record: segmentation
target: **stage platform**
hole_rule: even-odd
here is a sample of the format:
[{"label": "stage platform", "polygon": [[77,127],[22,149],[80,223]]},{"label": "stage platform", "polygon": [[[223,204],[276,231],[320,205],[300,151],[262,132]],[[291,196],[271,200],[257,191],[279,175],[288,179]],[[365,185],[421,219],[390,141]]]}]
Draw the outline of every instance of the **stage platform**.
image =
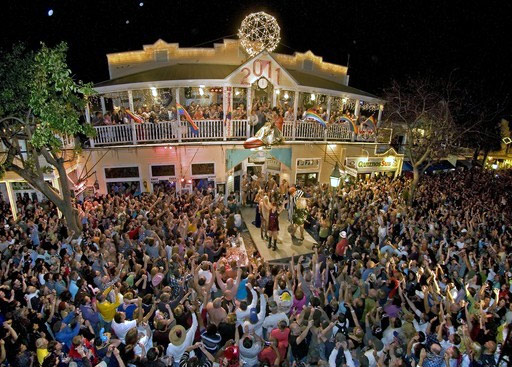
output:
[{"label": "stage platform", "polygon": [[[255,227],[252,222],[255,220],[255,207],[242,207],[241,212],[243,220],[258,251],[265,261],[272,262],[288,262],[294,253],[297,259],[299,255],[309,255],[314,252],[313,245],[317,242],[304,230],[304,241],[293,239],[287,229],[289,224],[287,211],[283,211],[280,216],[280,220],[279,224],[280,228],[280,232],[276,252],[268,248],[268,241],[261,239],[260,228]],[[299,235],[298,230],[296,235]]]}]

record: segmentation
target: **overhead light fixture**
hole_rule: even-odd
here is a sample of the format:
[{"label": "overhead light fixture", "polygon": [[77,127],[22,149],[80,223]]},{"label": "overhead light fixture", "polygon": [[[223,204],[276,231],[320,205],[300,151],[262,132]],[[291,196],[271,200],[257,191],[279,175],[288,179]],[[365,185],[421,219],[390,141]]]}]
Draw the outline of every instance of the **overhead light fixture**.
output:
[{"label": "overhead light fixture", "polygon": [[290,98],[289,97],[288,93],[286,92],[285,91],[284,98],[286,99]]},{"label": "overhead light fixture", "polygon": [[316,100],[316,96],[313,92],[311,95],[311,100],[314,101]]},{"label": "overhead light fixture", "polygon": [[341,171],[340,171],[338,163],[336,162],[335,166],[330,176],[330,181],[331,187],[336,188],[339,186],[341,178]]},{"label": "overhead light fixture", "polygon": [[157,97],[158,94],[157,91],[156,87],[151,87],[150,90],[151,88],[151,92],[153,97]]},{"label": "overhead light fixture", "polygon": [[492,169],[497,170],[498,168],[498,164],[495,163],[491,165]]},{"label": "overhead light fixture", "polygon": [[347,98],[343,98],[342,101],[343,104],[346,104],[348,100]]},{"label": "overhead light fixture", "polygon": [[199,91],[200,96],[203,96],[204,95],[204,91],[202,87],[201,88],[200,86]]},{"label": "overhead light fixture", "polygon": [[275,95],[280,95],[280,89],[276,89],[275,93],[277,94]]}]

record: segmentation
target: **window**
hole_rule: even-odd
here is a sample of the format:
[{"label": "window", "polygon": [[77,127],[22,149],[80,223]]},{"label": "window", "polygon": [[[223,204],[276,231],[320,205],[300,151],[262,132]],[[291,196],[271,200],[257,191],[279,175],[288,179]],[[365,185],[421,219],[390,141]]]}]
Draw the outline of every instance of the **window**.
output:
[{"label": "window", "polygon": [[173,165],[153,165],[155,166],[151,166],[151,173],[153,177],[166,176],[175,176],[175,166]]},{"label": "window", "polygon": [[112,168],[105,168],[105,175],[106,179],[128,178],[135,177],[139,178],[139,168],[137,167],[114,167]]},{"label": "window", "polygon": [[199,164],[192,164],[192,175],[196,176],[197,175],[214,175],[215,173],[215,168],[214,163],[201,163]]},{"label": "window", "polygon": [[318,173],[297,173],[296,178],[296,184],[303,186],[312,186],[317,184],[318,182]]},{"label": "window", "polygon": [[155,56],[155,61],[160,62],[167,62],[168,60],[168,54],[167,50],[158,50],[154,52]]},{"label": "window", "polygon": [[303,70],[308,71],[312,71],[313,69],[313,64],[312,60],[303,60]]}]

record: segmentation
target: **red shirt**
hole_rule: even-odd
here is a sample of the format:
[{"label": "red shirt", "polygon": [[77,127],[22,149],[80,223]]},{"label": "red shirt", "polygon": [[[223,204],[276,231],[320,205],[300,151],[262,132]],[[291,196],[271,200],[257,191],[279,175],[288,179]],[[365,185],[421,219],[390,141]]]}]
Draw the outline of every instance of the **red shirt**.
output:
[{"label": "red shirt", "polygon": [[270,366],[274,366],[275,361],[277,357],[277,355],[273,348],[269,346],[267,346],[260,352],[259,356],[259,360],[262,362],[267,362]]},{"label": "red shirt", "polygon": [[336,246],[335,253],[338,256],[344,256],[346,250],[348,246],[348,239],[344,238],[342,238],[338,243]]},{"label": "red shirt", "polygon": [[288,338],[290,333],[290,329],[286,328],[282,331],[278,328],[274,329],[273,329],[271,333],[271,337],[275,338],[278,342],[278,350],[280,354],[281,360],[285,360],[287,352],[288,342]]}]

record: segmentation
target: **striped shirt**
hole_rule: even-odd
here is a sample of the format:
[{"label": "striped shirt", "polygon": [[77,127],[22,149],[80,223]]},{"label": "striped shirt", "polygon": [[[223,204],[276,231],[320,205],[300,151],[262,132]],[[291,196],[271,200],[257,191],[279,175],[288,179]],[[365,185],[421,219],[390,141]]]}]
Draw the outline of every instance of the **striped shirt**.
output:
[{"label": "striped shirt", "polygon": [[[189,353],[190,352],[186,351],[181,358],[179,362],[179,367],[188,367]],[[213,363],[208,359],[199,365],[196,366],[198,367],[212,367]]]},{"label": "striped shirt", "polygon": [[215,354],[217,351],[219,347],[219,343],[220,343],[222,339],[220,334],[218,332],[214,335],[208,335],[206,329],[201,332],[201,338],[203,343],[205,347],[210,353]]}]

